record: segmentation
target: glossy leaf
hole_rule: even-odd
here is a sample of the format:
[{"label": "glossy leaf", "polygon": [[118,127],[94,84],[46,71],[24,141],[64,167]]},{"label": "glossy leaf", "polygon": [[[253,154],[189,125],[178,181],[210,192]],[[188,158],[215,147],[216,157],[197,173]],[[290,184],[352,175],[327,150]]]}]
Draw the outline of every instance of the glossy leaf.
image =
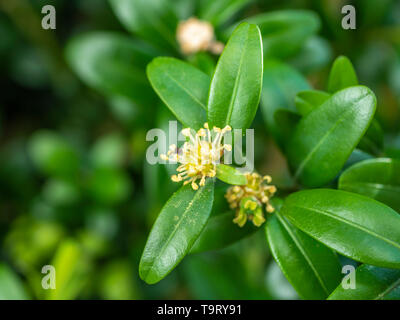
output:
[{"label": "glossy leaf", "polygon": [[66,50],[66,57],[72,68],[85,83],[105,94],[110,95],[114,95],[126,97],[135,102],[146,106],[154,103],[154,95],[150,87],[144,71],[146,66],[155,55],[154,51],[148,48],[142,43],[137,42],[130,37],[108,32],[92,32],[75,37],[69,43]]},{"label": "glossy leaf", "polygon": [[206,107],[210,78],[201,71],[187,63],[181,61],[177,59],[164,57],[160,57],[153,60],[147,67],[147,74],[152,86],[159,96],[181,123],[185,126],[195,129],[199,129],[206,121]]},{"label": "glossy leaf", "polygon": [[356,270],[356,289],[344,289],[341,284],[337,288],[328,298],[330,300],[400,300],[400,270],[394,269],[381,268],[365,264],[360,266]]},{"label": "glossy leaf", "polygon": [[321,186],[333,180],[340,171],[348,158],[363,136],[372,120],[376,107],[376,100],[375,96],[371,90],[362,86],[358,86],[342,90],[335,94],[322,105],[318,108],[301,119],[291,139],[288,144],[287,153],[289,163],[294,172],[295,178],[299,179],[302,184],[309,187],[316,187]]},{"label": "glossy leaf", "polygon": [[266,233],[271,252],[284,274],[300,296],[304,299],[326,299],[330,293],[334,290],[341,280],[340,264],[337,256],[333,251],[293,226],[277,211],[267,219]]},{"label": "glossy leaf", "polygon": [[163,208],[152,228],[142,255],[139,267],[140,278],[150,284],[158,282],[171,272],[189,251],[206,224],[210,214],[212,207],[214,191],[214,181],[211,179],[207,179],[206,185],[198,189],[197,191],[193,190],[190,184],[182,187],[169,199]]},{"label": "glossy leaf", "polygon": [[229,211],[224,213],[213,216],[209,219],[205,227],[193,246],[190,253],[195,253],[207,251],[220,249],[232,244],[248,236],[259,229],[250,222],[246,223],[242,228],[232,222],[236,214],[233,211]]},{"label": "glossy leaf", "polygon": [[320,26],[320,19],[314,12],[305,10],[281,10],[279,11],[265,13],[252,17],[246,20],[250,23],[258,25],[261,31],[264,49],[264,53],[267,58],[285,58],[290,56],[299,51],[309,37],[316,33]]},{"label": "glossy leaf", "polygon": [[335,61],[330,72],[327,88],[328,92],[334,93],[345,88],[358,85],[358,81],[356,73],[353,66],[351,62],[348,58],[344,56],[339,56]]},{"label": "glossy leaf", "polygon": [[345,256],[357,261],[388,268],[400,268],[400,215],[389,207],[373,199],[353,193],[338,190],[324,189],[316,189],[297,192],[290,195],[286,198],[281,211],[284,216],[297,227],[316,239]]},{"label": "glossy leaf", "polygon": [[342,173],[339,180],[339,188],[348,191],[364,195],[375,199],[388,205],[399,212],[400,212],[400,160],[385,158],[366,160],[358,163],[352,166]]},{"label": "glossy leaf", "polygon": [[142,38],[161,48],[176,49],[177,45],[175,39],[175,32],[178,21],[175,13],[169,0],[109,0],[110,4],[116,15],[125,27],[130,31],[138,35]]},{"label": "glossy leaf", "polygon": [[246,176],[235,168],[234,167],[222,164],[218,164],[220,165],[217,165],[217,178],[226,183],[234,185],[244,185],[248,182]]},{"label": "glossy leaf", "polygon": [[330,94],[323,91],[315,90],[305,90],[307,91],[302,91],[297,94],[295,98],[295,104],[297,109],[302,116],[306,115],[321,105],[327,100],[329,99],[331,95]]},{"label": "glossy leaf", "polygon": [[275,113],[279,110],[288,110],[297,113],[294,103],[296,94],[301,91],[310,89],[311,88],[304,77],[298,72],[287,64],[278,61],[270,60],[266,60],[264,67],[261,105],[263,116],[268,130],[282,148],[286,140],[286,128],[276,121]]},{"label": "glossy leaf", "polygon": [[263,67],[262,58],[262,45],[260,33],[257,26],[243,23],[236,28],[228,42],[219,60],[211,83],[208,102],[208,120],[211,126],[216,126],[222,128],[229,124],[232,128],[245,129],[250,126],[255,115],[259,103],[262,81],[262,71]]}]

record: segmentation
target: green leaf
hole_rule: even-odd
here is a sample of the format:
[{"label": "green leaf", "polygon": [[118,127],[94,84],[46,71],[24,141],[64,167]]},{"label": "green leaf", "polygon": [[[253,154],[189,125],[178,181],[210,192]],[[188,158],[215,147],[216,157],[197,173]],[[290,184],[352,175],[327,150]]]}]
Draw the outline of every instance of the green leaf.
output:
[{"label": "green leaf", "polygon": [[358,146],[358,148],[372,154],[376,155],[380,155],[383,148],[384,140],[384,134],[382,129],[379,123],[376,119],[373,119],[367,131],[360,142]]},{"label": "green leaf", "polygon": [[270,60],[265,61],[263,77],[263,82],[261,104],[262,113],[268,130],[282,148],[286,140],[286,127],[282,127],[281,124],[276,122],[275,113],[279,110],[288,110],[297,113],[294,103],[295,96],[299,91],[311,89],[305,78],[298,72],[287,64],[278,61]]},{"label": "green leaf", "polygon": [[154,51],[148,48],[142,43],[137,42],[131,38],[123,35],[107,32],[92,32],[86,34],[80,35],[72,39],[68,44],[66,50],[66,58],[72,68],[85,83],[105,94],[127,97],[134,102],[147,106],[152,105],[155,100],[155,96],[152,91],[146,78],[145,71],[145,67],[156,54]]},{"label": "green leaf", "polygon": [[342,90],[335,94],[322,105],[318,108],[301,119],[294,133],[287,146],[287,154],[290,166],[293,169],[295,178],[300,180],[303,185],[310,187],[316,187],[321,186],[333,180],[340,171],[348,158],[363,136],[372,120],[376,107],[376,100],[375,96],[371,90],[362,86],[358,86]]},{"label": "green leaf", "polygon": [[345,88],[358,85],[358,81],[356,73],[353,66],[351,62],[348,58],[344,56],[340,56],[335,60],[330,73],[327,88],[327,92],[334,93]]},{"label": "green leaf", "polygon": [[24,300],[29,299],[29,297],[20,278],[19,278],[7,264],[1,263],[0,266],[0,300]]},{"label": "green leaf", "polygon": [[306,90],[298,93],[295,98],[295,104],[297,109],[302,116],[306,115],[321,105],[332,96],[330,94],[323,91],[315,90]]},{"label": "green leaf", "polygon": [[253,0],[221,0],[217,1],[211,0],[204,0],[200,2],[199,12],[198,15],[200,19],[208,21],[217,27],[225,23],[242,9]]},{"label": "green leaf", "polygon": [[206,121],[206,105],[210,81],[210,77],[191,65],[173,58],[161,57],[153,60],[147,67],[147,74],[152,86],[159,96],[181,123],[185,126],[195,129],[199,129]]},{"label": "green leaf", "polygon": [[331,292],[335,289],[340,282],[341,278],[341,270],[338,258],[333,251],[293,226],[276,210],[274,214],[268,217],[266,227],[266,233],[271,252],[286,277],[303,299],[326,299]]},{"label": "green leaf", "polygon": [[252,17],[246,20],[248,22],[259,26],[263,39],[264,53],[267,58],[286,58],[299,51],[308,38],[317,32],[320,26],[320,19],[314,12],[305,10],[281,10],[279,11],[265,13]]},{"label": "green leaf", "polygon": [[394,268],[400,268],[400,218],[399,214],[386,205],[367,197],[345,191],[326,189],[318,189],[296,192],[287,197],[282,208],[281,213],[294,225],[316,239],[345,256],[357,261],[383,267]]},{"label": "green leaf", "polygon": [[262,83],[262,71],[263,67],[262,58],[262,44],[259,30],[257,26],[243,23],[236,28],[228,42],[219,60],[211,83],[208,102],[208,120],[211,126],[216,126],[222,128],[228,125],[235,129],[245,129],[250,126],[255,115],[259,102]]},{"label": "green leaf", "polygon": [[214,181],[211,179],[207,179],[206,185],[194,191],[190,185],[184,186],[175,193],[168,201],[163,208],[156,221],[151,231],[142,255],[139,267],[140,278],[150,284],[156,283],[162,279],[174,269],[188,252],[200,234],[206,224],[210,214],[212,207],[214,195]]},{"label": "green leaf", "polygon": [[236,214],[232,210],[224,213],[213,216],[209,219],[204,229],[196,241],[191,250],[191,253],[195,253],[207,251],[220,249],[232,244],[248,236],[259,229],[250,223],[246,223],[242,228],[232,222]]},{"label": "green leaf", "polygon": [[159,48],[165,49],[165,48],[176,51],[177,45],[175,39],[175,35],[178,19],[174,11],[170,0],[109,0],[111,6],[114,12],[124,26],[130,31],[138,35],[143,39],[148,41]]},{"label": "green leaf", "polygon": [[344,289],[341,284],[337,288],[328,298],[330,300],[400,300],[400,270],[383,268],[379,268],[374,266],[363,264],[356,269],[356,289]]},{"label": "green leaf", "polygon": [[366,160],[352,166],[342,173],[339,180],[339,188],[348,191],[364,195],[375,199],[388,205],[399,212],[400,212],[400,160],[385,158],[380,158],[376,159]]},{"label": "green leaf", "polygon": [[234,167],[222,164],[218,164],[220,165],[217,165],[217,178],[226,183],[234,185],[243,185],[247,184],[247,177],[235,168]]}]

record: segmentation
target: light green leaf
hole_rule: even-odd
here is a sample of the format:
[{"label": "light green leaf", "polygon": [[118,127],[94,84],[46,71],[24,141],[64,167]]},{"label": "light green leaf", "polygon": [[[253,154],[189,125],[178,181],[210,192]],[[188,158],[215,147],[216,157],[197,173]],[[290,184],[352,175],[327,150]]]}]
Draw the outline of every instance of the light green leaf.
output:
[{"label": "light green leaf", "polygon": [[340,189],[364,195],[375,199],[388,205],[399,212],[400,212],[400,160],[385,158],[380,158],[376,159],[366,160],[352,166],[342,173],[339,180],[339,187]]},{"label": "light green leaf", "polygon": [[262,83],[262,45],[260,33],[257,26],[246,23],[242,23],[235,30],[229,40],[219,60],[211,83],[208,102],[208,120],[211,126],[216,126],[222,128],[228,125],[235,129],[245,129],[250,126],[258,108]]},{"label": "light green leaf", "polygon": [[195,253],[207,251],[220,249],[232,244],[248,236],[259,229],[251,223],[246,223],[242,228],[232,222],[236,214],[232,211],[229,211],[222,214],[212,216],[208,221],[204,229],[196,241],[191,250],[191,253]]},{"label": "light green leaf", "polygon": [[353,193],[338,190],[326,189],[317,189],[297,192],[290,195],[285,199],[281,212],[290,222],[303,231],[329,247],[345,256],[357,261],[383,267],[394,268],[400,268],[400,215],[389,207],[373,199]]},{"label": "light green leaf", "polygon": [[107,32],[93,32],[81,35],[72,39],[68,44],[66,50],[66,58],[72,68],[85,83],[105,94],[110,95],[114,95],[126,97],[136,103],[147,106],[151,106],[155,100],[155,96],[152,91],[146,78],[145,71],[145,67],[156,54],[153,50],[129,37],[115,33]]},{"label": "light green leaf", "polygon": [[205,186],[201,187],[195,192],[190,185],[184,186],[175,193],[168,201],[163,208],[152,228],[142,255],[139,267],[140,278],[150,284],[156,283],[162,279],[174,269],[188,252],[200,234],[207,222],[212,208],[214,191],[214,181],[208,178]]},{"label": "light green leaf", "polygon": [[294,102],[296,94],[301,91],[311,89],[305,78],[298,72],[287,64],[277,61],[271,60],[267,60],[264,65],[263,82],[261,104],[262,113],[268,130],[282,148],[285,143],[287,128],[276,122],[275,113],[279,110],[288,110],[297,113]]},{"label": "light green leaf", "polygon": [[30,299],[23,284],[21,279],[17,276],[9,266],[1,262],[0,267],[0,300],[23,300]]},{"label": "light green leaf", "polygon": [[345,88],[358,85],[358,81],[356,73],[353,66],[351,62],[348,58],[344,56],[340,56],[335,60],[330,73],[327,88],[327,92],[334,93]]},{"label": "light green leaf", "polygon": [[302,116],[306,115],[324,103],[325,101],[329,99],[331,95],[330,94],[323,91],[315,90],[306,90],[298,93],[295,98],[295,104],[297,109]]},{"label": "light green leaf", "polygon": [[248,182],[246,176],[235,168],[234,167],[222,164],[218,164],[220,165],[217,165],[217,178],[226,183],[234,185],[244,185]]},{"label": "light green leaf", "polygon": [[340,171],[352,152],[359,142],[369,126],[372,120],[376,107],[376,100],[375,96],[371,90],[362,86],[358,86],[345,89],[335,94],[322,105],[318,108],[301,119],[294,133],[287,146],[287,154],[290,166],[294,171],[295,178],[299,179],[302,184],[309,187],[316,187],[321,186],[333,180]]},{"label": "light green leaf", "polygon": [[337,288],[328,298],[330,300],[400,300],[400,270],[394,269],[381,268],[365,264],[360,266],[356,270],[355,278],[356,280],[356,289],[344,289],[341,284]]},{"label": "light green leaf", "polygon": [[286,277],[303,299],[326,299],[330,293],[334,290],[341,280],[340,264],[338,258],[333,251],[293,226],[276,210],[274,214],[267,218],[266,233],[271,252]]},{"label": "light green leaf", "polygon": [[189,64],[173,58],[161,57],[153,60],[147,67],[147,74],[152,86],[159,96],[181,123],[185,126],[195,129],[199,129],[206,121],[206,104],[210,82],[210,78],[201,71]]}]

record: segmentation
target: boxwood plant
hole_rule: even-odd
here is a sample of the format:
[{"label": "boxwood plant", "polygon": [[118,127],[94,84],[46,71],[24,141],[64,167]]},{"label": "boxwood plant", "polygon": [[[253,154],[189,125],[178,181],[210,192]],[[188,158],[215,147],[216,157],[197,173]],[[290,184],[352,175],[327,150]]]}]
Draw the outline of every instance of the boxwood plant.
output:
[{"label": "boxwood plant", "polygon": [[[172,146],[163,159],[176,161],[180,165],[171,179],[182,186],[165,204],[154,223],[143,252],[139,268],[140,277],[149,284],[157,283],[165,277],[189,254],[222,248],[243,238],[261,228],[265,230],[266,240],[277,263],[302,299],[400,299],[400,201],[400,162],[386,157],[382,152],[382,134],[379,124],[374,118],[377,102],[374,93],[368,88],[359,84],[351,62],[345,57],[338,57],[332,67],[325,91],[315,90],[293,67],[262,53],[280,49],[272,39],[264,41],[256,20],[240,24],[235,28],[220,57],[212,76],[186,62],[170,57],[156,57],[147,67],[147,76],[154,90],[185,128],[181,133],[188,138],[182,147]],[[218,164],[223,150],[231,151],[231,146],[221,142],[221,136],[233,129],[246,129],[251,126],[259,105],[268,131],[286,157],[293,179],[297,182],[292,190],[277,190],[268,174],[255,172],[243,173],[232,165]],[[358,262],[356,288],[345,290],[341,284],[343,276],[339,259],[344,256]],[[212,204],[224,197],[232,209],[225,212],[215,212]],[[225,185],[226,195],[216,191],[220,184]]]}]

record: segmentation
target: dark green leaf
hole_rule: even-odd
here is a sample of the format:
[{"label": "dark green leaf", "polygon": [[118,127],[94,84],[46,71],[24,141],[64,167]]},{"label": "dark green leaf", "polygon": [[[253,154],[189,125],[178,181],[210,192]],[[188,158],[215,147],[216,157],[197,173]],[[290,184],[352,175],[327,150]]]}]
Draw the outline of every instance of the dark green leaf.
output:
[{"label": "dark green leaf", "polygon": [[182,187],[170,198],[161,211],[151,231],[142,255],[139,267],[140,278],[150,284],[158,282],[174,269],[188,252],[200,234],[207,222],[212,208],[214,191],[214,181],[211,179],[207,179],[206,185],[194,191],[190,184]]},{"label": "dark green leaf", "polygon": [[272,254],[289,281],[303,299],[326,299],[340,282],[341,276],[339,260],[333,251],[301,231],[294,227],[277,211],[267,219],[266,233],[268,241]]},{"label": "dark green leaf", "polygon": [[287,196],[281,211],[284,216],[297,227],[329,247],[354,260],[378,266],[392,268],[400,268],[400,215],[389,207],[373,199],[349,192],[327,189],[318,189],[297,192]]},{"label": "dark green leaf", "polygon": [[171,0],[109,0],[110,4],[116,15],[128,30],[138,35],[142,38],[163,49],[176,49],[175,33],[178,20],[171,4]]},{"label": "dark green leaf", "polygon": [[358,148],[372,154],[378,155],[380,154],[382,149],[383,149],[384,138],[384,134],[382,129],[377,120],[373,119],[367,131],[360,142],[358,146]]},{"label": "dark green leaf", "polygon": [[330,72],[327,88],[327,92],[334,93],[345,88],[358,85],[358,81],[357,76],[352,64],[348,58],[344,56],[339,56],[335,61]]},{"label": "dark green leaf", "polygon": [[400,270],[394,269],[381,268],[363,264],[356,269],[356,289],[344,289],[340,284],[337,288],[328,298],[330,300],[400,300]]},{"label": "dark green leaf", "polygon": [[388,205],[399,212],[400,212],[400,160],[385,158],[380,158],[359,162],[343,172],[339,180],[339,188],[344,190],[361,194],[375,199]]},{"label": "dark green leaf", "polygon": [[265,56],[268,58],[274,57],[279,58],[285,58],[292,55],[300,50],[300,49],[309,37],[316,33],[320,26],[320,19],[314,12],[305,10],[282,10],[262,14],[252,17],[246,20],[250,23],[258,25],[261,31],[263,42]]},{"label": "dark green leaf", "polygon": [[118,34],[103,32],[94,32],[74,37],[67,47],[66,56],[69,63],[74,70],[84,82],[98,90],[108,95],[116,95],[126,97],[137,103],[142,104],[147,106],[153,104],[155,97],[146,78],[145,71],[145,67],[156,54],[141,43],[139,43],[129,37]]},{"label": "dark green leaf", "polygon": [[232,128],[245,129],[249,127],[255,115],[259,102],[262,83],[262,44],[259,30],[257,26],[243,23],[236,28],[228,42],[219,60],[211,83],[208,104],[208,120],[211,126],[216,126],[222,128],[229,124]]},{"label": "dark green leaf", "polygon": [[208,76],[196,68],[189,64],[173,58],[161,57],[153,60],[147,67],[147,74],[152,86],[159,96],[181,123],[185,126],[195,129],[199,129],[206,121],[206,104],[210,80]]},{"label": "dark green leaf", "polygon": [[286,134],[285,133],[286,129],[281,127],[280,123],[276,123],[275,113],[279,110],[283,109],[296,113],[297,111],[294,104],[294,100],[296,95],[299,91],[311,89],[305,78],[297,71],[288,65],[278,61],[269,60],[265,61],[263,79],[261,106],[266,125],[269,131],[282,148],[283,144],[284,146]]},{"label": "dark green leaf", "polygon": [[246,176],[239,171],[235,168],[227,165],[221,164],[220,163],[217,167],[217,178],[226,183],[234,185],[245,185],[247,182]]},{"label": "dark green leaf", "polygon": [[190,253],[195,253],[207,251],[220,249],[232,244],[248,236],[259,229],[250,223],[245,224],[242,228],[232,222],[236,214],[233,211],[229,211],[222,214],[212,216],[207,222],[206,226],[193,246]]},{"label": "dark green leaf", "polygon": [[296,179],[299,179],[302,184],[306,186],[313,187],[321,186],[329,182],[335,178],[366,131],[373,117],[376,107],[376,100],[375,96],[371,90],[362,86],[358,86],[342,90],[335,94],[322,105],[318,108],[301,119],[291,139],[288,144],[287,153],[289,163],[294,170]]},{"label": "dark green leaf", "polygon": [[297,109],[302,116],[306,115],[321,105],[327,100],[329,99],[331,95],[330,94],[323,91],[315,90],[305,90],[307,91],[302,91],[297,94],[295,98],[295,104]]}]

